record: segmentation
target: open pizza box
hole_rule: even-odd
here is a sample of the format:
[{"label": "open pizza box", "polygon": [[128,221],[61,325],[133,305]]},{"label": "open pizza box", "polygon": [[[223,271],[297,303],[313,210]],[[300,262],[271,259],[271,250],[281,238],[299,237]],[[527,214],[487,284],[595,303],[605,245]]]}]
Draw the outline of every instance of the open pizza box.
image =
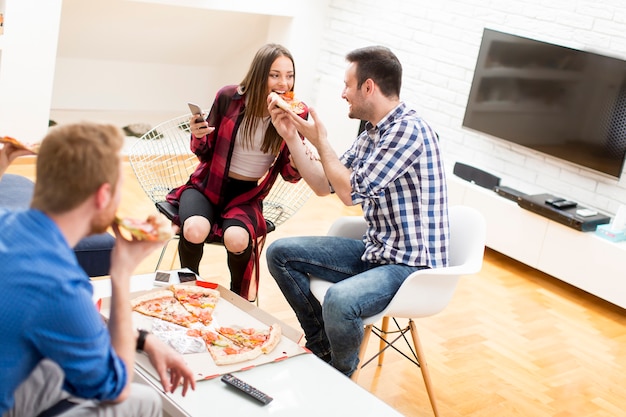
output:
[{"label": "open pizza box", "polygon": [[[273,350],[254,359],[229,365],[216,365],[208,351],[197,353],[187,353],[183,355],[189,366],[194,370],[197,380],[210,379],[227,373],[249,369],[257,366],[266,365],[292,357],[309,351],[298,344],[304,334],[278,320],[266,312],[222,286],[215,284],[222,297],[213,313],[213,320],[211,327],[216,326],[251,328],[266,328],[277,323],[281,327],[282,333],[281,340]],[[133,319],[135,327],[151,331],[167,342],[168,323],[133,312]],[[131,298],[153,291],[158,291],[164,288],[154,288],[154,273],[133,277],[136,281],[131,283]],[[100,282],[93,282],[95,291],[94,298],[101,299],[100,313],[107,320],[109,313],[110,289],[107,297],[97,297],[106,293],[106,283]],[[136,362],[158,379],[158,375],[150,363],[148,357],[144,354],[136,355]],[[176,334],[184,330],[172,325],[172,337],[176,341]],[[193,281],[187,285],[196,285]]]}]

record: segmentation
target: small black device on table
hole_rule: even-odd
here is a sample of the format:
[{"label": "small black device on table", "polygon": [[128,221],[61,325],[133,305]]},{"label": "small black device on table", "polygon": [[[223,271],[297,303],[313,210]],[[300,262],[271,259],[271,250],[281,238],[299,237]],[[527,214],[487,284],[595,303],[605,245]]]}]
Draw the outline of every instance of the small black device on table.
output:
[{"label": "small black device on table", "polygon": [[273,399],[273,398],[252,386],[243,381],[232,374],[229,373],[222,376],[221,380],[227,384],[238,389],[258,401],[265,405],[270,403]]},{"label": "small black device on table", "polygon": [[576,207],[577,203],[573,201],[564,199],[565,198],[557,198],[559,197],[553,198],[552,197],[545,200],[545,203],[552,206],[553,207],[563,210]]}]

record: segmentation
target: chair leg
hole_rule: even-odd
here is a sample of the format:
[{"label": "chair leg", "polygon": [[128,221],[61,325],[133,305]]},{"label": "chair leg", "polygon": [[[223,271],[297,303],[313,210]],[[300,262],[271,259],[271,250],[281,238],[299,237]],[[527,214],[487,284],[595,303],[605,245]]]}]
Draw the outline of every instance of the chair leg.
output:
[{"label": "chair leg", "polygon": [[[164,245],[156,265],[155,270],[156,271],[158,270],[163,260],[163,258],[171,241],[174,240],[179,239],[175,236],[168,240]],[[172,271],[175,260],[175,258],[178,252],[178,246],[177,248],[172,261],[169,269]]]},{"label": "chair leg", "polygon": [[177,246],[173,255],[172,260],[170,264],[170,270],[173,270],[174,268],[174,264],[178,255],[178,246]]},{"label": "chair leg", "polygon": [[356,369],[350,377],[352,381],[357,382],[358,378],[362,365],[366,351],[369,339],[372,332],[373,325],[367,325],[364,329],[364,334],[362,342],[360,346],[358,357],[359,361]]},{"label": "chair leg", "polygon": [[378,357],[378,366],[382,366],[384,357],[385,348],[387,344],[386,341],[388,329],[389,321],[389,317],[385,316],[382,320],[381,329],[380,334],[381,332],[379,347],[379,351],[381,352]]},{"label": "chair leg", "polygon": [[409,324],[413,341],[420,366],[425,385],[430,402],[435,416],[438,417],[439,415],[437,407],[433,388],[427,363],[425,359],[425,355],[420,341],[418,335],[416,327],[414,321],[410,319]]}]

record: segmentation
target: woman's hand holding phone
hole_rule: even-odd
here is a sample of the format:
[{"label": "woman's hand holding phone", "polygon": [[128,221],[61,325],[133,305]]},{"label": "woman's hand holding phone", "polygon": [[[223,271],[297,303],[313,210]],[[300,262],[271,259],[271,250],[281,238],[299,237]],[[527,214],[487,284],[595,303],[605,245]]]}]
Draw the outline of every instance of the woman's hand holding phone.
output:
[{"label": "woman's hand holding phone", "polygon": [[193,120],[197,123],[201,123],[205,121],[204,116],[204,115],[201,108],[197,105],[193,103],[189,102],[188,101],[188,106],[193,116],[197,117]]},{"label": "woman's hand holding phone", "polygon": [[210,133],[214,131],[214,127],[210,127],[207,122],[204,118],[204,114],[199,106],[193,103],[188,103],[189,108],[192,114],[189,123],[191,132],[195,137],[200,138],[205,136]]}]

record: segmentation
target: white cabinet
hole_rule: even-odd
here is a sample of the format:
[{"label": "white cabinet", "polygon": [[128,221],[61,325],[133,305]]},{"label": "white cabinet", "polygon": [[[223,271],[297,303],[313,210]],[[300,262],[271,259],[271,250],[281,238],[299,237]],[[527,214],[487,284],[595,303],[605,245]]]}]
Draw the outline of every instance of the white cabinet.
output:
[{"label": "white cabinet", "polygon": [[582,232],[565,226],[522,208],[512,201],[500,196],[494,192],[463,180],[453,175],[448,175],[450,203],[467,205],[478,209],[485,217],[487,224],[487,236],[486,243],[488,247],[621,307],[626,309],[626,242],[613,243],[597,236],[592,232]]},{"label": "white cabinet", "polygon": [[537,268],[568,283],[622,307],[626,309],[626,242],[613,243],[598,236],[591,232],[579,232],[550,220],[548,229]]},{"label": "white cabinet", "polygon": [[27,142],[39,141],[45,134],[48,124],[55,66],[62,0],[0,0],[0,8],[4,18],[4,32],[0,37],[0,134],[8,135]]}]

